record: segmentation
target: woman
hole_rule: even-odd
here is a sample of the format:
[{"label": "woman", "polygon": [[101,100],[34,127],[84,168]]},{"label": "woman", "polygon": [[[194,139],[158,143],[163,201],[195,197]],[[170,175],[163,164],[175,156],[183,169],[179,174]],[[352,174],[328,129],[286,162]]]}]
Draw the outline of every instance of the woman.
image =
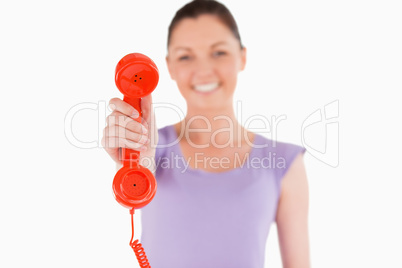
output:
[{"label": "woman", "polygon": [[[242,44],[235,20],[225,6],[215,1],[196,0],[187,4],[178,11],[169,26],[167,64],[171,78],[176,81],[178,87],[187,104],[187,112],[184,121],[156,130],[154,115],[150,107],[152,100],[150,95],[142,100],[143,125],[131,119],[138,117],[138,113],[128,104],[117,98],[112,99],[109,104],[115,109],[108,118],[108,122],[102,142],[105,149],[120,167],[117,148],[123,146],[142,150],[142,165],[149,167],[149,159],[153,164],[150,169],[155,173],[158,184],[157,194],[150,204],[141,210],[143,231],[141,239],[152,267],[237,267],[260,268],[264,266],[265,245],[271,223],[275,221],[277,225],[283,267],[310,267],[308,232],[308,186],[303,161],[304,148],[288,143],[275,142],[244,128],[236,119],[233,107],[233,98],[238,73],[246,67],[246,49]],[[276,165],[268,167],[250,165],[250,161],[269,157],[277,159]],[[118,116],[130,117],[125,123],[119,123]],[[159,142],[155,149],[149,140]],[[113,147],[109,142],[114,139],[118,141]]]}]

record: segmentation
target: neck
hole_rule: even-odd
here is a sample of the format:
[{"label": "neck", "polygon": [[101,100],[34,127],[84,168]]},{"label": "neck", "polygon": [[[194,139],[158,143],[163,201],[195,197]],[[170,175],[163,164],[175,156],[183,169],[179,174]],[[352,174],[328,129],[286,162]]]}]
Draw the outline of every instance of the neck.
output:
[{"label": "neck", "polygon": [[199,145],[211,144],[209,146],[221,146],[226,144],[230,145],[231,142],[235,147],[238,141],[239,142],[246,140],[247,131],[238,121],[235,115],[233,107],[223,107],[219,109],[203,110],[191,108],[187,108],[187,113],[185,119],[178,124],[178,128],[179,134],[188,142]]}]

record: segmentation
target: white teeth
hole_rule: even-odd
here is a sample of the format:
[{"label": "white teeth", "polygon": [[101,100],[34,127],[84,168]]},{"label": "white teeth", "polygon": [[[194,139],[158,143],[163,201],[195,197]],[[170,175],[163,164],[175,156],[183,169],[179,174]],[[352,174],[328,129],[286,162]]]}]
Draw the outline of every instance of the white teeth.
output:
[{"label": "white teeth", "polygon": [[201,92],[209,92],[217,88],[219,84],[220,83],[208,83],[210,84],[196,85],[195,84],[194,89]]}]

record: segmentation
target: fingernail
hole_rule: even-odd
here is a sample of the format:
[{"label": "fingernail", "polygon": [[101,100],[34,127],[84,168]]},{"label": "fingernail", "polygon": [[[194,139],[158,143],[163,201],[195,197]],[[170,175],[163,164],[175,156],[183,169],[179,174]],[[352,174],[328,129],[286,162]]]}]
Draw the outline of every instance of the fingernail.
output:
[{"label": "fingernail", "polygon": [[148,131],[142,124],[141,126],[144,134],[148,132]]},{"label": "fingernail", "polygon": [[132,117],[136,118],[139,117],[139,113],[135,110],[132,115]]},{"label": "fingernail", "polygon": [[141,141],[142,139],[144,145],[145,143],[146,145],[147,140],[148,142],[148,137],[144,135],[143,134],[140,140]]}]

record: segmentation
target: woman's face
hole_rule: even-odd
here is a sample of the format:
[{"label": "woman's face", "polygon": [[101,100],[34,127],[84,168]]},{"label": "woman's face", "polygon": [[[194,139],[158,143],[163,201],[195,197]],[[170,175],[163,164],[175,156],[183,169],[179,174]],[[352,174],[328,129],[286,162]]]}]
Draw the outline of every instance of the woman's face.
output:
[{"label": "woman's face", "polygon": [[202,15],[195,19],[190,18],[183,19],[177,24],[172,33],[168,50],[167,63],[171,78],[175,80],[182,95],[192,108],[209,109],[221,109],[228,105],[232,106],[233,96],[237,81],[238,72],[244,69],[246,60],[246,53],[245,48],[240,49],[240,44],[228,27],[219,20],[216,16],[210,15]]}]

